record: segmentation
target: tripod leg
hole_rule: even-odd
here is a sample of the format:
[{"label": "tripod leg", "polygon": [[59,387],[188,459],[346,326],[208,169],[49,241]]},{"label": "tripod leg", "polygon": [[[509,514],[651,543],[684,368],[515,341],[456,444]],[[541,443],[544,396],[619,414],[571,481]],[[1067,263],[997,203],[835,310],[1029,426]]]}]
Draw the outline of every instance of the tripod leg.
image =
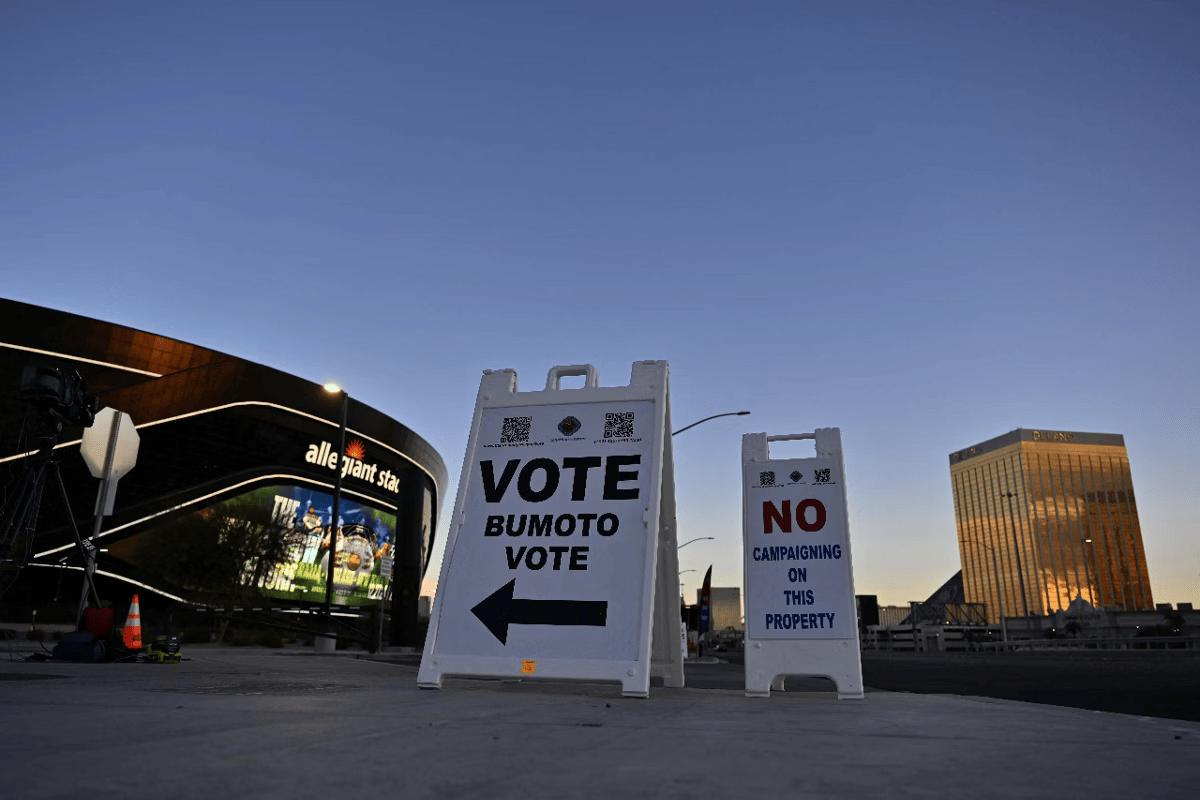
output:
[{"label": "tripod leg", "polygon": [[43,461],[37,468],[27,467],[19,490],[5,522],[3,536],[0,540],[0,555],[8,559],[10,563],[4,565],[6,572],[10,573],[5,580],[0,581],[0,598],[17,581],[32,549],[33,538],[40,506],[43,483],[47,466]]},{"label": "tripod leg", "polygon": [[45,464],[41,464],[37,469],[27,468],[22,480],[20,488],[11,507],[11,511],[6,520],[2,542],[7,547],[15,548],[18,543],[26,543],[28,538],[36,524],[37,509],[39,505],[42,482],[44,480]]},{"label": "tripod leg", "polygon": [[85,584],[90,591],[96,606],[100,606],[100,599],[96,589],[93,576],[87,568],[90,556],[84,545],[73,515],[68,494],[57,462],[51,462],[56,476],[66,515],[72,529],[76,543],[85,567]]}]

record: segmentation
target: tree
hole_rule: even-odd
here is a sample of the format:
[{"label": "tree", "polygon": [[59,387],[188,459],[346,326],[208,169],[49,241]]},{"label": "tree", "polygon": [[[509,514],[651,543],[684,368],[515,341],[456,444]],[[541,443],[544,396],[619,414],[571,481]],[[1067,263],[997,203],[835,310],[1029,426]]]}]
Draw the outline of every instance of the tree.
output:
[{"label": "tree", "polygon": [[301,546],[305,538],[305,532],[296,528],[291,518],[276,513],[272,504],[254,492],[227,501],[220,510],[218,546],[227,562],[228,571],[225,575],[228,596],[235,601],[259,595],[262,587],[280,565],[294,559],[295,549]]},{"label": "tree", "polygon": [[305,537],[303,531],[296,530],[291,519],[275,514],[273,488],[254,491],[181,516],[157,528],[112,545],[113,555],[147,571],[202,602],[218,605],[236,605],[260,595],[261,587],[279,564],[288,561]]}]

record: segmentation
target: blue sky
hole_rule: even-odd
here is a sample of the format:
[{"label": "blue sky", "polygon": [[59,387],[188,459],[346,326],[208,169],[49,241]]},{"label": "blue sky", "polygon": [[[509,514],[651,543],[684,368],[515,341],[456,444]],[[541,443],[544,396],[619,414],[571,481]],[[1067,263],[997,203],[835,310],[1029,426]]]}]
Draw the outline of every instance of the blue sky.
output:
[{"label": "blue sky", "polygon": [[1129,447],[1156,601],[1200,600],[1200,543],[1196,523],[1200,322],[1200,7],[1193,3],[723,3],[365,4],[361,3],[49,4],[0,5],[0,261],[6,295],[194,341],[321,381],[334,376],[359,398],[407,422],[440,449],[456,477],[480,369],[517,367],[524,387],[538,386],[552,363],[594,362],[604,383],[625,383],[632,360],[663,357],[672,363],[673,417],[682,423],[715,412],[749,407],[752,417],[716,421],[676,439],[681,538],[715,535],[680,552],[688,596],[710,562],[718,584],[740,583],[739,433],[841,426],[846,444],[857,589],[897,603],[924,597],[958,568],[947,460],[950,451],[1020,426],[1123,432]]}]

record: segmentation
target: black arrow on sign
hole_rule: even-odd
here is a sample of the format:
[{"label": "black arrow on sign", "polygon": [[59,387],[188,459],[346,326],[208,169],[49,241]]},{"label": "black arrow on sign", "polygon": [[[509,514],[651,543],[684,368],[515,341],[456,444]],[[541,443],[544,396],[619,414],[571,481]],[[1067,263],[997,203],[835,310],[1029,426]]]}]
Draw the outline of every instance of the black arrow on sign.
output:
[{"label": "black arrow on sign", "polygon": [[506,644],[509,624],[583,626],[606,626],[608,601],[544,600],[514,599],[515,578],[470,609],[473,613],[502,644]]}]

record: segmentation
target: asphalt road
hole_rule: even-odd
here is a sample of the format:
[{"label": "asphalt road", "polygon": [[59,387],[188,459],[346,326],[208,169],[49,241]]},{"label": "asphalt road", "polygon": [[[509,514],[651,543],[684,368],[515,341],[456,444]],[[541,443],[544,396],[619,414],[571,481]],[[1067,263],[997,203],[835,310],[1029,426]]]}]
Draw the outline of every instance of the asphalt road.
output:
[{"label": "asphalt road", "polygon": [[[621,699],[618,686],[510,680],[447,680],[442,691],[418,690],[414,665],[248,648],[189,647],[180,665],[0,662],[0,796],[19,798],[234,797],[305,798],[347,797],[466,798],[762,797],[1010,797],[1194,798],[1200,749],[1200,724],[982,698],[878,691],[857,702],[790,690],[767,699],[748,699],[738,689],[653,689],[648,700]],[[735,664],[689,667],[691,685],[739,674]]]},{"label": "asphalt road", "polygon": [[[1144,716],[1200,721],[1200,653],[1141,651],[1086,651],[1043,653],[977,654],[906,654],[863,652],[863,675],[867,691],[880,690],[990,697]],[[687,664],[687,684],[692,687],[733,689],[742,687],[743,671],[740,653],[718,653],[724,664]],[[822,679],[792,678],[786,681],[786,691],[834,691],[831,683]]]},{"label": "asphalt road", "polygon": [[873,688],[909,692],[983,696],[1137,715],[1200,721],[1200,653],[1186,652],[1079,651],[1058,653],[962,654],[863,654],[864,683]]}]

